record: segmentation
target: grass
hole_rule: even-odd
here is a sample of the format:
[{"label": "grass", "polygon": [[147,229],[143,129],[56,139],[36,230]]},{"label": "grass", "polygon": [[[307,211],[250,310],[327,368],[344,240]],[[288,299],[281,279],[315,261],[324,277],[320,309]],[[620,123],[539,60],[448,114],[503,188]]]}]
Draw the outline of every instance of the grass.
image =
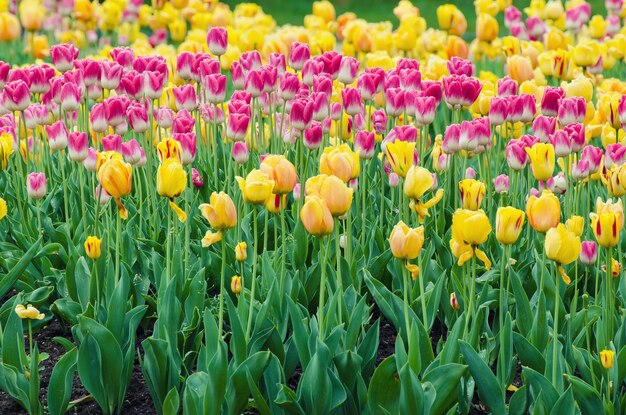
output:
[{"label": "grass", "polygon": [[[392,21],[394,25],[398,23],[397,19],[393,14],[393,9],[399,1],[393,0],[331,0],[335,7],[338,15],[342,13],[350,11],[370,22],[385,21]],[[295,0],[290,1],[280,0],[260,0],[256,2],[261,5],[266,13],[272,15],[279,25],[290,24],[301,25],[305,15],[311,13],[313,0]],[[439,5],[449,3],[455,4],[466,16],[468,23],[468,33],[474,33],[476,16],[472,0],[453,0],[445,1],[423,0],[413,0],[413,4],[420,9],[420,13],[427,21],[429,27],[437,27],[436,9]],[[592,6],[593,14],[607,14],[604,5],[604,0],[587,0]],[[530,0],[516,1],[512,2],[521,10],[529,4]],[[226,0],[223,2],[233,7],[242,1]],[[501,35],[506,30],[501,27]]]}]

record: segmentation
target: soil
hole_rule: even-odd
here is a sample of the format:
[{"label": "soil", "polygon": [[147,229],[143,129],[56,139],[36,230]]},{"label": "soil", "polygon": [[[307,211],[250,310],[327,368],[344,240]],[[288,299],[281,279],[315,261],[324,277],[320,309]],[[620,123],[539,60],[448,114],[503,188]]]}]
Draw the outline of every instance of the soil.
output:
[{"label": "soil", "polygon": [[[55,319],[47,326],[33,334],[33,340],[37,342],[40,352],[49,354],[49,358],[41,364],[40,377],[40,400],[45,406],[47,390],[53,367],[65,352],[64,348],[53,340],[54,337],[63,337],[71,339],[71,334],[68,326],[64,326],[59,320]],[[121,413],[131,415],[156,414],[154,407],[142,374],[138,360],[136,356],[134,366]],[[0,415],[27,415],[27,411],[22,408],[18,403],[5,393],[0,390]],[[101,414],[102,412],[96,402],[92,400],[86,400],[76,405],[68,414]],[[82,385],[76,372],[74,379],[72,393],[70,401],[81,399],[89,395]],[[145,330],[140,327],[137,334],[137,348],[140,348],[140,342],[150,335],[150,330]]]}]

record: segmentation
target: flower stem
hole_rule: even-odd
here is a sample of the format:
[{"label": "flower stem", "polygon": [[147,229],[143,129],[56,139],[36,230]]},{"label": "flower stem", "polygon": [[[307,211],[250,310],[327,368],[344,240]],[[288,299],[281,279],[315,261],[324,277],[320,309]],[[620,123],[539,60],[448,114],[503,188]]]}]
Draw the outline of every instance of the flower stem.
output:
[{"label": "flower stem", "polygon": [[[121,218],[119,212],[116,216],[116,232],[115,255],[115,284],[117,284],[120,278],[120,250]],[[169,264],[168,268],[169,269]]]},{"label": "flower stem", "polygon": [[[221,268],[219,300],[219,326],[218,331],[221,337],[222,336],[223,330],[223,323],[224,301],[224,291],[225,277],[226,249],[226,245],[225,236],[224,234],[221,244]],[[218,337],[218,343],[220,338]]]},{"label": "flower stem", "polygon": [[505,300],[505,292],[504,288],[505,280],[505,264],[507,260],[506,249],[506,245],[503,245],[502,250],[500,277],[500,285],[499,289],[500,293],[500,299],[499,304],[500,308],[499,315],[500,344],[500,349],[498,369],[501,385],[506,386],[507,381],[505,378],[506,376],[504,364],[505,355],[504,346],[504,336],[505,334],[503,329],[504,325],[504,315],[506,311]]},{"label": "flower stem", "polygon": [[253,204],[253,226],[254,230],[253,253],[253,271],[251,277],[251,293],[248,318],[246,332],[246,342],[249,340],[252,323],[254,304],[255,298],[256,276],[258,257],[257,243],[258,239],[258,227],[257,206]]},{"label": "flower stem", "polygon": [[409,296],[408,294],[409,290],[408,275],[408,271],[405,266],[402,267],[403,285],[403,303],[406,334],[406,338],[408,339],[410,335],[409,332],[410,328],[409,317]]},{"label": "flower stem", "polygon": [[320,262],[321,270],[320,289],[318,311],[319,339],[323,341],[324,335],[324,310],[325,302],[326,280],[326,273],[328,253],[330,249],[330,243],[328,244],[325,243],[325,237],[320,238]]},{"label": "flower stem", "polygon": [[552,380],[552,384],[556,386],[557,376],[557,366],[558,344],[558,338],[559,314],[560,306],[559,308],[560,296],[560,286],[561,282],[557,273],[555,280],[555,284],[554,315],[553,345]]}]

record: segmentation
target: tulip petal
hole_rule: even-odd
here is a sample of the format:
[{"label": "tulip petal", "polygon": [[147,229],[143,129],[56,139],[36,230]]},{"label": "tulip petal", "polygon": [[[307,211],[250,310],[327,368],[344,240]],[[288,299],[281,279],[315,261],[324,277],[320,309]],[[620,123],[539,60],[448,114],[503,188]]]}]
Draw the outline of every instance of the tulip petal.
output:
[{"label": "tulip petal", "polygon": [[475,248],[475,254],[477,258],[483,262],[486,269],[488,271],[491,267],[492,263],[484,252],[478,248]]},{"label": "tulip petal", "polygon": [[115,202],[117,205],[119,210],[119,214],[121,219],[124,220],[128,219],[128,212],[127,210],[121,202],[121,200],[117,198],[114,198]]},{"label": "tulip petal", "polygon": [[183,223],[186,221],[187,217],[186,213],[174,202],[170,200],[169,202],[169,206],[173,209],[177,216],[180,222]]},{"label": "tulip petal", "polygon": [[557,268],[557,269],[563,280],[566,285],[567,285],[571,282],[571,278],[567,275],[565,271],[561,265],[560,264]]},{"label": "tulip petal", "polygon": [[405,267],[411,274],[412,279],[415,280],[419,274],[420,271],[418,266],[414,264],[407,263],[405,266]]}]

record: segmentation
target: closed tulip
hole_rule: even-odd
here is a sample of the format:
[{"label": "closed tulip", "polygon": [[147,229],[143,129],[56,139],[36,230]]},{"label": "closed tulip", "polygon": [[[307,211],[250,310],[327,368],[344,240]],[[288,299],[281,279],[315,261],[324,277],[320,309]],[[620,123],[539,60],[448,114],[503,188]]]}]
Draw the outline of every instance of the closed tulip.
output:
[{"label": "closed tulip", "polygon": [[550,229],[558,225],[560,221],[560,217],[561,209],[559,200],[550,190],[543,190],[542,194],[538,197],[533,195],[528,198],[526,205],[526,212],[530,224],[534,230],[541,233],[545,233]]},{"label": "closed tulip", "polygon": [[486,192],[485,184],[477,180],[473,179],[464,179],[459,182],[459,186],[461,198],[463,209],[474,210],[478,210],[480,207],[483,198]]},{"label": "closed tulip", "polygon": [[417,258],[422,248],[424,241],[424,228],[421,226],[417,228],[410,228],[401,220],[397,225],[395,225],[389,237],[389,241],[392,253],[397,259],[409,260]]},{"label": "closed tulip", "polygon": [[272,192],[275,185],[274,181],[269,178],[267,174],[258,169],[254,169],[247,175],[245,179],[239,176],[236,177],[239,187],[242,192],[243,196],[245,202],[257,205],[263,205]]},{"label": "closed tulip", "polygon": [[[202,215],[210,224],[212,228],[222,231],[235,227],[237,222],[237,210],[232,200],[229,195],[223,192],[212,192],[209,204],[204,203],[198,206]],[[242,250],[245,252],[245,242]]]},{"label": "closed tulip", "polygon": [[609,369],[613,367],[614,363],[615,352],[611,350],[605,350],[607,349],[600,351],[600,358],[602,366],[606,369]]},{"label": "closed tulip", "polygon": [[531,147],[525,149],[530,159],[533,174],[538,181],[547,181],[553,174],[555,166],[555,155],[554,146],[549,143],[536,143]]},{"label": "closed tulip", "polygon": [[236,259],[237,261],[242,262],[246,261],[247,257],[247,246],[246,242],[239,242],[235,247],[235,251]]},{"label": "closed tulip", "polygon": [[101,252],[102,240],[96,236],[90,236],[85,239],[84,246],[85,252],[88,257],[93,260],[97,260],[101,256]]},{"label": "closed tulip", "polygon": [[591,226],[598,244],[607,248],[616,246],[618,244],[620,237],[620,233],[623,226],[623,213],[616,209],[603,209],[594,214],[594,212],[590,213],[591,222]]},{"label": "closed tulip", "polygon": [[235,295],[240,294],[240,293],[242,289],[241,277],[236,275],[232,277],[231,282],[231,290]]},{"label": "closed tulip", "polygon": [[98,170],[97,175],[98,180],[107,193],[113,197],[118,199],[130,193],[132,184],[132,166],[119,158],[111,158],[103,163]]},{"label": "closed tulip", "polygon": [[404,185],[404,193],[409,198],[417,200],[421,198],[424,194],[424,193],[432,188],[434,183],[434,179],[432,173],[425,168],[418,166],[411,166],[406,175]]},{"label": "closed tulip", "polygon": [[294,165],[283,155],[267,155],[260,164],[260,170],[268,176],[274,183],[273,193],[282,195],[292,192],[294,187],[298,180],[296,169]]},{"label": "closed tulip", "polygon": [[336,176],[322,174],[308,179],[305,186],[306,195],[315,195],[321,197],[325,202],[332,215],[337,217],[345,214],[349,209],[352,202],[354,190],[348,186]]},{"label": "closed tulip", "polygon": [[300,217],[305,228],[310,234],[317,236],[323,236],[331,234],[334,228],[334,223],[332,215],[324,199],[316,195],[307,196],[306,200],[300,211]]},{"label": "closed tulip", "polygon": [[568,219],[567,220],[565,224],[567,229],[575,234],[575,235],[580,237],[582,235],[584,228],[584,218],[575,214]]},{"label": "closed tulip", "polygon": [[544,247],[546,256],[558,264],[558,271],[566,285],[572,280],[567,275],[561,265],[566,265],[576,260],[579,256],[581,252],[581,243],[580,238],[566,228],[565,224],[558,224],[558,226],[550,229],[546,234]]},{"label": "closed tulip", "polygon": [[347,182],[358,177],[360,173],[360,159],[358,154],[353,151],[347,144],[342,144],[338,146],[330,147],[325,148],[323,153],[320,158],[320,173],[329,175],[333,175],[341,179],[342,181]]},{"label": "closed tulip", "polygon": [[521,233],[525,218],[525,215],[523,211],[510,206],[498,208],[496,215],[496,238],[501,244],[508,245],[514,244],[518,239]]},{"label": "closed tulip", "polygon": [[577,43],[574,47],[573,52],[573,59],[575,64],[582,67],[588,67],[592,66],[596,64],[600,58],[601,54],[599,43],[596,41],[589,40]]},{"label": "closed tulip", "polygon": [[187,178],[187,174],[179,160],[172,158],[168,158],[158,166],[156,186],[158,194],[169,199],[169,205],[177,215],[180,222],[185,222],[187,217],[185,212],[174,202],[174,198],[178,197],[186,188]]},{"label": "closed tulip", "polygon": [[386,144],[385,149],[387,157],[393,170],[398,176],[405,177],[410,167],[414,165],[416,143],[397,140],[393,142]]}]

